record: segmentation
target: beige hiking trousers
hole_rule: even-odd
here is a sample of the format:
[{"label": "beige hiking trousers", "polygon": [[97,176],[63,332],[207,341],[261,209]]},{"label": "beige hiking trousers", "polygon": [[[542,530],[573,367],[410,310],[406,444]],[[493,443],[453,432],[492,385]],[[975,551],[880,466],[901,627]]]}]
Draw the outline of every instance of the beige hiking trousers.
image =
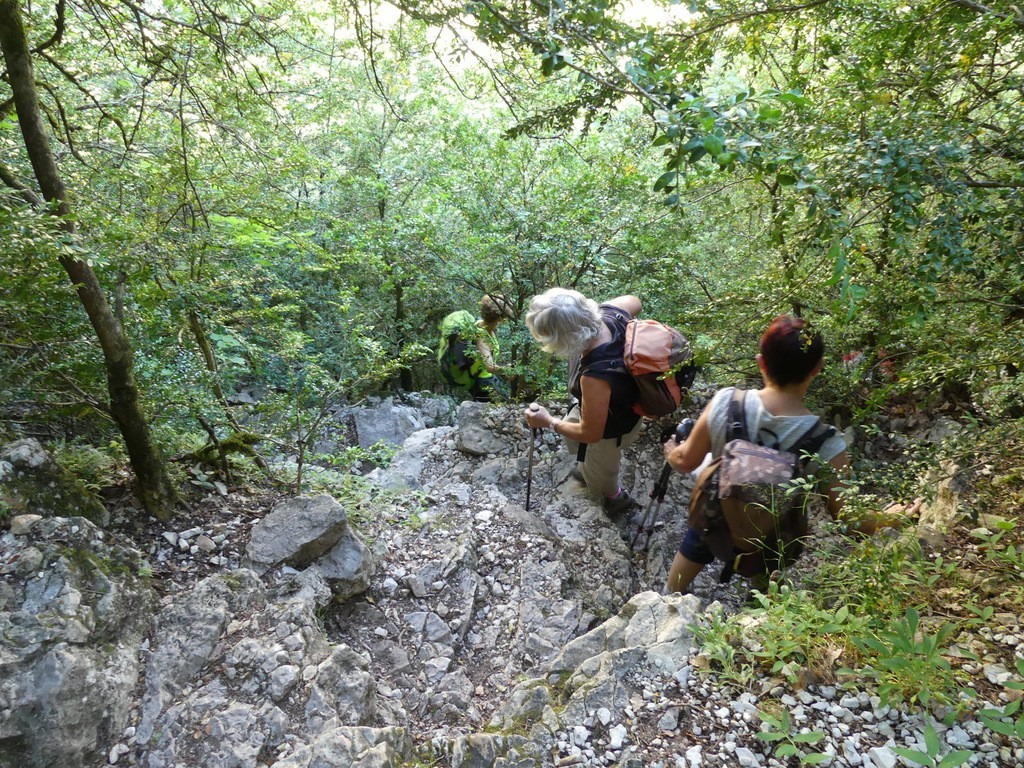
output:
[{"label": "beige hiking trousers", "polygon": [[[643,419],[639,419],[635,427],[628,433],[619,438],[608,438],[587,445],[585,460],[579,466],[589,492],[600,502],[604,497],[614,495],[619,489],[619,473],[622,451],[633,444],[641,432],[643,425]],[[572,408],[563,421],[580,423],[580,410],[578,405]],[[580,444],[565,438],[566,445],[571,455],[576,455]]]}]

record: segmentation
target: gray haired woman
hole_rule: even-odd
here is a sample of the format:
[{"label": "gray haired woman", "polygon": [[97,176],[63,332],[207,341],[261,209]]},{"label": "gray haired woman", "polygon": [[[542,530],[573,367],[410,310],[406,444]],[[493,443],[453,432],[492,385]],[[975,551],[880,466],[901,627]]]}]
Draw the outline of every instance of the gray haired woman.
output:
[{"label": "gray haired woman", "polygon": [[[569,391],[576,403],[564,419],[556,419],[543,407],[532,404],[524,414],[530,428],[549,428],[563,436],[570,451],[575,451],[580,462],[579,475],[593,496],[602,500],[605,510],[611,514],[623,513],[637,505],[619,484],[620,451],[633,443],[641,430],[641,417],[632,409],[639,395],[633,377],[621,371],[626,324],[642,310],[641,301],[633,295],[620,296],[600,305],[573,289],[553,288],[532,298],[526,317],[527,328],[544,350],[569,360]],[[614,362],[618,370],[608,370]]]}]

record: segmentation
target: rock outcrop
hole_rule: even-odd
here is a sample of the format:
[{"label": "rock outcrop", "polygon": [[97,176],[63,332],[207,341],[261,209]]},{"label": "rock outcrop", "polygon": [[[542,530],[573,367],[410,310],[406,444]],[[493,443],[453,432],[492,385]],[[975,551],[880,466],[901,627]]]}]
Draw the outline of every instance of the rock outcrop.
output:
[{"label": "rock outcrop", "polygon": [[[163,580],[159,602],[153,599],[141,556],[81,519],[13,518],[0,548],[0,768],[99,765],[207,768],[389,768],[425,764],[455,768],[546,768],[558,766],[698,768],[781,765],[758,735],[761,707],[786,711],[798,727],[828,733],[820,751],[838,768],[897,765],[896,746],[921,747],[924,719],[886,705],[862,691],[821,685],[794,692],[779,680],[760,680],[743,694],[695,671],[708,665],[694,638],[697,623],[735,611],[744,595],[703,573],[690,596],[658,594],[673,547],[681,534],[689,479],[675,476],[645,557],[626,544],[643,514],[610,519],[569,476],[573,460],[549,433],[537,438],[531,508],[524,508],[528,432],[517,409],[463,404],[458,427],[436,426],[410,435],[390,466],[369,475],[376,487],[357,533],[344,508],[329,496],[289,500],[259,518],[199,528],[194,520],[156,534],[147,551],[185,573],[214,572],[200,581]],[[987,739],[981,722],[968,719],[941,729],[944,747],[977,749],[972,766],[1024,766],[1024,748]],[[621,477],[637,498],[644,499],[664,462],[654,436],[648,435],[627,452]],[[996,689],[1015,679],[1011,668],[986,659],[978,668]],[[1024,637],[1019,617],[1008,616],[1002,637]]]},{"label": "rock outcrop", "polygon": [[65,766],[94,766],[127,725],[140,672],[139,651],[153,611],[154,600],[139,553],[115,541],[84,518],[41,517],[32,515],[14,518],[0,540],[0,635],[3,639],[0,662],[0,766]]},{"label": "rock outcrop", "polygon": [[76,478],[55,462],[35,438],[26,438],[3,445],[0,449],[0,508],[4,508],[11,514],[36,514],[44,516],[83,517],[100,526],[110,523],[107,511],[94,494],[88,492]]}]

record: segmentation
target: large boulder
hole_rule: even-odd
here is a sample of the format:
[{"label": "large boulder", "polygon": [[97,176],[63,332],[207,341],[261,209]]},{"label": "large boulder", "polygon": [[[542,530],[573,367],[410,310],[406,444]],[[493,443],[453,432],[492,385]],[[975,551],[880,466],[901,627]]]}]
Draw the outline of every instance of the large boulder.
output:
[{"label": "large boulder", "polygon": [[0,503],[16,514],[36,514],[44,516],[81,516],[101,526],[109,523],[109,514],[97,497],[82,486],[81,482],[69,472],[54,461],[37,440],[26,438],[3,445],[0,449]]},{"label": "large boulder", "polygon": [[327,554],[315,561],[311,567],[317,569],[330,587],[335,599],[340,602],[348,599],[367,590],[375,568],[374,561],[369,550],[362,540],[351,529],[347,529],[341,539]]},{"label": "large boulder", "polygon": [[359,447],[368,448],[380,442],[394,446],[400,446],[408,436],[426,426],[423,416],[417,409],[397,403],[390,397],[376,405],[356,408],[351,411],[355,426]]},{"label": "large boulder", "polygon": [[140,553],[114,541],[84,518],[39,517],[34,515],[12,519],[11,529],[0,538],[0,661],[0,767],[92,766],[106,761],[106,748],[126,727],[140,673],[138,651],[155,605]]},{"label": "large boulder", "polygon": [[455,422],[456,404],[452,398],[445,396],[438,396],[428,392],[415,392],[406,394],[406,399],[409,405],[417,409],[421,415],[427,428],[450,426]]},{"label": "large boulder", "polygon": [[505,455],[522,450],[522,439],[513,439],[501,429],[501,420],[513,418],[505,409],[494,409],[486,403],[467,401],[460,404],[457,413],[457,422],[456,445],[459,451],[475,456],[494,455]]},{"label": "large boulder", "polygon": [[304,568],[332,550],[349,530],[346,511],[329,495],[289,499],[279,504],[253,527],[246,553],[249,563],[254,570],[260,573],[282,564],[297,568]]}]

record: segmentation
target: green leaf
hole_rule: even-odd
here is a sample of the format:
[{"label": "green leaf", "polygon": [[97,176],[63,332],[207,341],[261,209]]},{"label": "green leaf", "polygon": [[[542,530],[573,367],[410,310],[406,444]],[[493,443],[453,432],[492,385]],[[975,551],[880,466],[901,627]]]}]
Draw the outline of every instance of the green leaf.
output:
[{"label": "green leaf", "polygon": [[982,715],[981,718],[984,723],[990,730],[1003,735],[1011,737],[1015,735],[1014,728],[1012,724],[1002,722]]},{"label": "green leaf", "polygon": [[824,738],[824,733],[816,731],[804,733],[799,733],[792,736],[792,740],[796,743],[809,744],[814,743]]},{"label": "green leaf", "polygon": [[678,177],[678,171],[674,170],[670,170],[662,174],[656,181],[653,188],[656,191],[666,189],[672,189]]},{"label": "green leaf", "polygon": [[951,752],[944,757],[938,764],[937,768],[955,768],[970,760],[974,753],[970,751],[962,750]]},{"label": "green leaf", "polygon": [[801,94],[800,90],[792,89],[779,94],[775,97],[781,101],[799,106],[805,105],[809,103],[808,99]]},{"label": "green leaf", "polygon": [[791,186],[795,184],[797,180],[795,176],[789,173],[778,173],[776,177],[779,184],[783,186]]},{"label": "green leaf", "polygon": [[703,145],[708,154],[715,157],[723,152],[725,144],[723,139],[716,135],[710,134],[704,138]]},{"label": "green leaf", "polygon": [[931,721],[927,721],[924,731],[925,746],[929,755],[937,755],[940,749],[941,744],[935,728]]},{"label": "green leaf", "polygon": [[890,748],[897,754],[906,759],[923,766],[932,765],[934,761],[930,755],[921,752],[916,750],[894,746]]},{"label": "green leaf", "polygon": [[906,612],[906,616],[908,633],[908,637],[913,638],[917,631],[920,619],[920,613],[913,607],[909,607]]},{"label": "green leaf", "polygon": [[[834,287],[844,279],[848,263],[846,255],[839,242],[832,244],[827,254],[828,258],[834,262],[834,266],[833,273],[827,284]],[[836,614],[837,621],[843,622],[848,617],[848,610],[846,606],[842,606]],[[839,617],[841,612],[842,618]]]},{"label": "green leaf", "polygon": [[830,760],[832,756],[822,753],[810,753],[812,754],[805,755],[800,758],[801,765],[816,765]]},{"label": "green leaf", "polygon": [[786,743],[778,746],[775,752],[775,756],[782,758],[792,756],[798,754],[799,750],[794,744]]}]

